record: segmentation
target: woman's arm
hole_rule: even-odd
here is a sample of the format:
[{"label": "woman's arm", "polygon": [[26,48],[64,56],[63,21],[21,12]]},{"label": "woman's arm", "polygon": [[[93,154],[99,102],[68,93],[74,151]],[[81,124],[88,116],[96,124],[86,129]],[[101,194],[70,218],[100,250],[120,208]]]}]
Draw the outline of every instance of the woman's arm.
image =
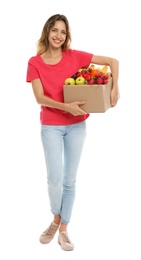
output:
[{"label": "woman's arm", "polygon": [[71,103],[65,103],[56,101],[44,95],[43,87],[41,82],[40,79],[36,79],[32,81],[32,86],[35,97],[38,104],[52,108],[54,108],[62,110],[66,112],[68,112],[75,116],[79,115],[83,115],[87,113],[86,112],[82,110],[79,106],[85,104],[85,100],[84,102],[82,101],[79,102],[79,101]]},{"label": "woman's arm", "polygon": [[112,76],[113,84],[111,92],[111,106],[115,106],[119,98],[118,80],[119,72],[119,61],[113,58],[109,57],[93,55],[91,62],[95,64],[102,65],[106,65],[110,67],[111,72]]}]

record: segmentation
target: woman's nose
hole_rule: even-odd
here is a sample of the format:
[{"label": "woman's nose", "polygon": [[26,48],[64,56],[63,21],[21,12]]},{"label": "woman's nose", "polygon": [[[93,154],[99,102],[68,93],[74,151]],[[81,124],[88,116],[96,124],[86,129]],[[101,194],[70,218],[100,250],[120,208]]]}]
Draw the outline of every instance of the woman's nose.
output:
[{"label": "woman's nose", "polygon": [[58,31],[56,35],[58,37],[56,38],[61,38],[61,32]]}]

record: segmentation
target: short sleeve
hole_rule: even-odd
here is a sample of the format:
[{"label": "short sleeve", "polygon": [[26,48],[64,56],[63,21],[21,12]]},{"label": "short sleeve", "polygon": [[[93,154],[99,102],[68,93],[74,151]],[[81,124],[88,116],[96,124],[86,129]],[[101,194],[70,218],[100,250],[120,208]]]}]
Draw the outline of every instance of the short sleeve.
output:
[{"label": "short sleeve", "polygon": [[39,74],[38,71],[34,65],[29,62],[31,61],[28,62],[27,73],[26,78],[26,82],[30,82],[35,79],[39,78]]}]

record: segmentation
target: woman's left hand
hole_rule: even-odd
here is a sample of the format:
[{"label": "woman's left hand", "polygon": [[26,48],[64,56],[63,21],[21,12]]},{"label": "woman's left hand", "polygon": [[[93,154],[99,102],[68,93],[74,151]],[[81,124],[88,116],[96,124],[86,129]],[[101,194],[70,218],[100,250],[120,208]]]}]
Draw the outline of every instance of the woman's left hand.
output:
[{"label": "woman's left hand", "polygon": [[111,91],[111,96],[110,97],[111,103],[111,107],[115,107],[119,98],[119,90],[117,86],[115,88],[114,85]]}]

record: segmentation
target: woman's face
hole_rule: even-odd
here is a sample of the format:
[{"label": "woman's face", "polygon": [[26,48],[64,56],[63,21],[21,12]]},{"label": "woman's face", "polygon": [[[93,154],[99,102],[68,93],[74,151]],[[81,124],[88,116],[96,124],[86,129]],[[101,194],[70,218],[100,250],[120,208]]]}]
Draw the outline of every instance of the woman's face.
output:
[{"label": "woman's face", "polygon": [[56,21],[54,25],[50,30],[50,31],[48,39],[49,41],[49,45],[53,47],[54,48],[60,48],[64,43],[66,39],[66,34],[67,34],[66,30],[66,26],[64,22],[62,21]]}]

